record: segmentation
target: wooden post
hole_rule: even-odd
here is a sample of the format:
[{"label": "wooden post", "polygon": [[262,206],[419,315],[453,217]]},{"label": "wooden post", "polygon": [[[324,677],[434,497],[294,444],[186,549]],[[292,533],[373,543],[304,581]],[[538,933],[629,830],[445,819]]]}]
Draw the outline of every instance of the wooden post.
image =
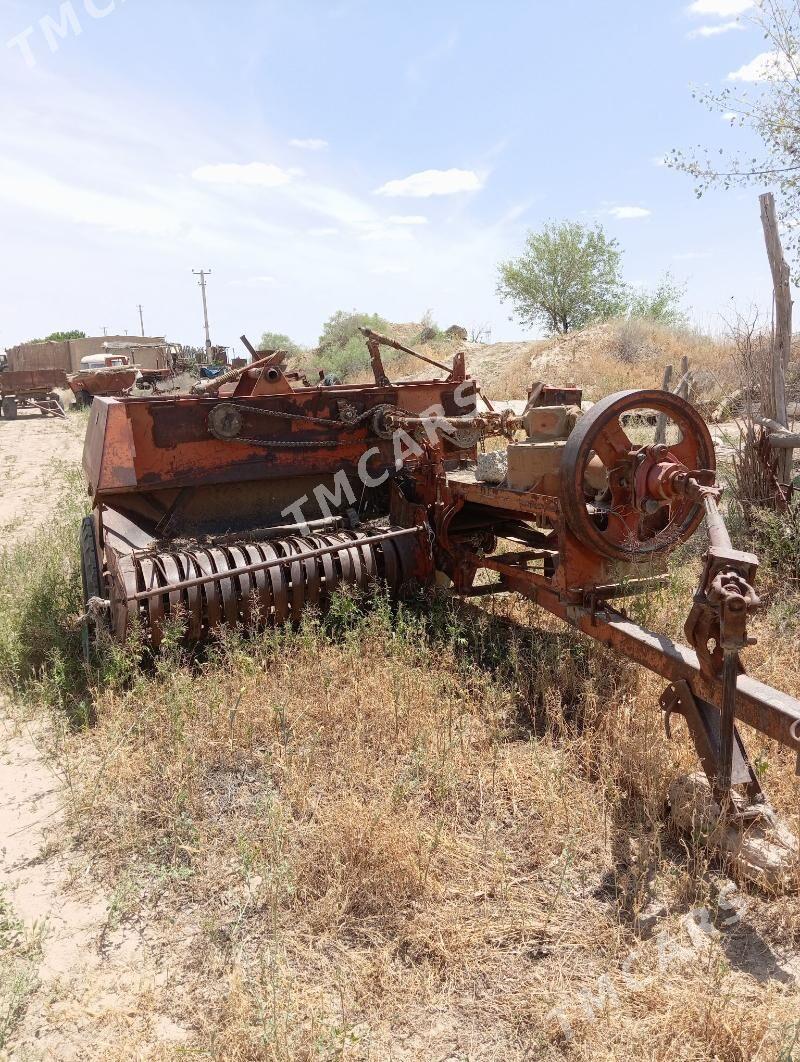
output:
[{"label": "wooden post", "polygon": [[[785,374],[789,359],[792,333],[792,305],[789,268],[785,260],[778,230],[773,193],[765,193],[759,196],[762,224],[774,287],[774,316],[769,388],[765,396],[768,416],[784,428],[788,427],[785,386]],[[790,484],[792,477],[793,452],[789,447],[778,449],[776,476],[780,484]]]},{"label": "wooden post", "polygon": [[683,355],[681,359],[681,378],[676,392],[678,396],[688,400],[690,384],[689,359],[687,355]]},{"label": "wooden post", "polygon": [[[667,419],[664,414],[658,414],[654,442],[656,444],[664,444],[666,440],[666,423]],[[673,366],[669,364],[665,366],[662,383],[662,390],[666,391],[670,391],[673,372]]]}]

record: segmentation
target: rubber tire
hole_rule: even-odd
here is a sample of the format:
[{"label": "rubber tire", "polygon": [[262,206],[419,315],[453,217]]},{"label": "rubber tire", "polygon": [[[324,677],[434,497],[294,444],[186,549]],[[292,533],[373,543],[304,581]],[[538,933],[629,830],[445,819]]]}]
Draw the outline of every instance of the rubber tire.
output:
[{"label": "rubber tire", "polygon": [[[91,597],[103,597],[103,584],[100,567],[99,554],[92,515],[86,516],[81,520],[80,539],[81,565],[81,575],[84,607]],[[92,622],[85,616],[81,625],[81,638],[84,661],[88,664],[92,662],[93,652]]]},{"label": "rubber tire", "polygon": [[13,420],[17,418],[17,412],[18,412],[16,400],[11,397],[7,397],[2,400],[2,416],[9,420]]}]

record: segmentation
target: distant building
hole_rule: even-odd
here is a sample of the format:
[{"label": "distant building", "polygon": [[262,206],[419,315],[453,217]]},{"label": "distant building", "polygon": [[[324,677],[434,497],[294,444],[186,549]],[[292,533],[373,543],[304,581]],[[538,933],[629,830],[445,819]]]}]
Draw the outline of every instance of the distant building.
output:
[{"label": "distant building", "polygon": [[21,344],[7,349],[8,369],[13,371],[58,368],[70,373],[79,371],[82,358],[91,355],[107,353],[112,354],[124,353],[130,355],[134,364],[147,369],[172,367],[172,356],[164,337],[102,336],[64,341],[52,341]]}]

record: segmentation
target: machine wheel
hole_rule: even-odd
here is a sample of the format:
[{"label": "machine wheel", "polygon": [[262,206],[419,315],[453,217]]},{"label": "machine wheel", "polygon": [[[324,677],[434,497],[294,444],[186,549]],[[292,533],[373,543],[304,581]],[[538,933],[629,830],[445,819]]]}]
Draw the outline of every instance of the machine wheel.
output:
[{"label": "machine wheel", "polygon": [[[634,506],[634,483],[638,462],[646,458],[645,447],[630,438],[649,421],[629,415],[632,410],[645,410],[664,417],[671,423],[671,432],[681,438],[667,441],[664,459],[679,462],[688,469],[713,471],[716,467],[714,445],[707,427],[700,414],[683,398],[662,390],[633,390],[613,394],[597,403],[580,419],[567,440],[562,460],[561,505],[570,529],[583,545],[609,559],[629,562],[646,560],[669,552],[690,537],[703,518],[704,510],[702,503],[683,498],[653,504],[653,511],[642,512]],[[602,462],[608,482],[608,488],[600,494],[589,487],[586,478],[589,462],[596,457]]]},{"label": "machine wheel", "polygon": [[75,391],[75,404],[76,408],[81,409],[87,408],[91,403],[91,399],[87,392],[82,390]]},{"label": "machine wheel", "polygon": [[6,419],[11,420],[16,419],[18,410],[16,401],[12,396],[8,396],[2,399],[2,414]]},{"label": "machine wheel", "polygon": [[[98,548],[92,516],[87,516],[82,519],[80,534],[81,564],[81,573],[84,608],[91,598],[102,598],[104,595]],[[94,646],[97,640],[98,626],[97,618],[85,614],[81,626],[81,636],[83,657],[87,664],[91,662]]]}]

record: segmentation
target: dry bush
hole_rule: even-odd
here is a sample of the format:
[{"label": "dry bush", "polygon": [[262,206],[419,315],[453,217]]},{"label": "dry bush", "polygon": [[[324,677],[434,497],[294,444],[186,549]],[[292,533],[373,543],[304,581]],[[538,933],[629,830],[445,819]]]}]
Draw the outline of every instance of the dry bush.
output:
[{"label": "dry bush", "polygon": [[665,364],[672,364],[677,374],[682,356],[687,356],[700,392],[697,397],[705,401],[712,401],[729,392],[734,378],[731,346],[691,330],[671,328],[655,322],[638,319],[610,322],[563,339],[557,348],[558,358],[549,359],[546,352],[542,355],[548,369],[541,374],[550,383],[583,385],[586,399],[595,400],[609,393],[634,387],[660,388]]},{"label": "dry bush", "polygon": [[741,424],[733,434],[734,451],[730,481],[734,497],[747,528],[753,530],[758,526],[760,510],[775,509],[778,502],[784,503],[764,442],[765,431],[753,421],[753,415],[764,409],[764,397],[769,393],[772,355],[772,336],[761,327],[755,315],[751,320],[739,315],[731,328],[734,344],[734,359],[738,380],[738,410],[742,416]]}]

